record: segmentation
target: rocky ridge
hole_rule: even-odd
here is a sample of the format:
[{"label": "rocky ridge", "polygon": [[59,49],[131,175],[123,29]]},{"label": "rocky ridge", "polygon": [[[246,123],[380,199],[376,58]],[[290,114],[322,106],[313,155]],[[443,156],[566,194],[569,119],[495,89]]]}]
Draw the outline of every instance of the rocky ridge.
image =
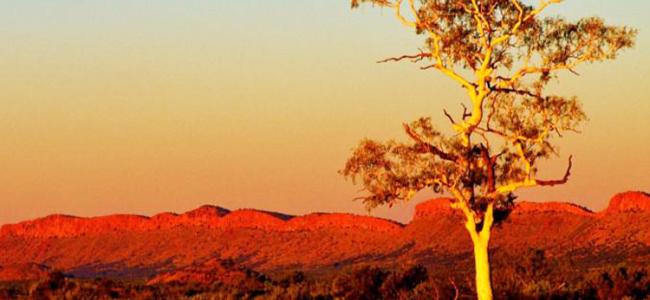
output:
[{"label": "rocky ridge", "polygon": [[[182,214],[164,213],[152,216],[118,215],[88,218],[58,215],[2,226],[0,230],[0,265],[27,264],[45,265],[79,276],[102,275],[140,277],[192,266],[197,262],[215,258],[233,261],[253,270],[265,272],[283,270],[310,270],[341,267],[367,263],[388,265],[406,261],[432,265],[450,265],[451,261],[472,257],[469,238],[462,225],[462,216],[449,207],[449,199],[434,199],[417,205],[413,220],[405,225],[388,220],[359,215],[313,213],[302,217],[249,209],[231,211],[217,206],[204,206]],[[554,255],[570,255],[587,263],[598,263],[598,259],[650,261],[650,195],[640,192],[629,192],[614,196],[608,208],[601,212],[593,212],[573,204],[519,202],[505,221],[494,228],[491,248],[499,253],[518,253],[527,249],[543,249]]]}]

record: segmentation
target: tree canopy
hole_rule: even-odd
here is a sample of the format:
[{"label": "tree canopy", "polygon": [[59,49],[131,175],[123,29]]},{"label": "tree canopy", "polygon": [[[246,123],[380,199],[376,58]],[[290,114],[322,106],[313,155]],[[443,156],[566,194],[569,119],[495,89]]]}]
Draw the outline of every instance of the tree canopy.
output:
[{"label": "tree canopy", "polygon": [[572,163],[570,157],[565,174],[556,180],[537,179],[538,162],[558,154],[556,141],[564,132],[577,130],[586,117],[577,97],[550,94],[545,87],[563,71],[577,74],[576,68],[582,64],[615,59],[622,49],[633,47],[636,31],[632,28],[607,25],[598,16],[572,21],[556,16],[542,16],[542,11],[562,0],[542,0],[535,6],[516,0],[406,0],[351,0],[353,8],[365,3],[394,10],[396,19],[425,39],[419,52],[387,58],[379,62],[408,61],[418,64],[422,70],[437,70],[451,78],[467,92],[469,106],[458,118],[444,112],[456,135],[446,136],[434,126],[431,118],[426,117],[404,125],[405,131],[410,138],[409,142],[362,140],[346,164],[341,173],[355,181],[361,181],[367,193],[362,199],[369,208],[411,198],[417,192],[426,188],[453,194],[460,206],[465,206],[476,223],[482,222],[481,215],[488,205],[507,206],[513,201],[512,192],[523,187],[556,185],[566,183],[569,177]]}]

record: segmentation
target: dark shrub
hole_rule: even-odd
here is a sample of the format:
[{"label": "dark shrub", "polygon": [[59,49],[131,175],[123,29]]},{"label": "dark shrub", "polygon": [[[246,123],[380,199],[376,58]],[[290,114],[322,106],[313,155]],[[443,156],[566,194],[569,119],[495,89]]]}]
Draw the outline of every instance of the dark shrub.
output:
[{"label": "dark shrub", "polygon": [[348,274],[338,276],[334,281],[332,289],[333,295],[336,297],[343,297],[344,299],[357,300],[372,300],[381,298],[380,288],[390,273],[377,267],[364,267],[348,275]]}]

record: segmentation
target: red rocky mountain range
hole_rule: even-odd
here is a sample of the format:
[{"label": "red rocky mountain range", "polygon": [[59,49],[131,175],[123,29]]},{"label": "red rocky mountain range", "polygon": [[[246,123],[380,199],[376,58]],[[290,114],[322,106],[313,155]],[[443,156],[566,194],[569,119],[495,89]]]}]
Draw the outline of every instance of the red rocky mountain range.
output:
[{"label": "red rocky mountain range", "polygon": [[[348,214],[315,213],[303,216],[294,216],[249,209],[231,211],[215,206],[206,206],[181,214],[163,213],[150,217],[131,215],[116,215],[86,218],[63,215],[53,215],[16,224],[3,225],[0,229],[0,275],[0,281],[21,278],[20,266],[29,266],[24,273],[35,273],[28,270],[58,269],[77,276],[150,277],[158,273],[184,269],[210,259],[228,260],[252,270],[269,273],[291,270],[328,270],[361,264],[393,265],[419,263],[439,268],[451,267],[459,260],[471,259],[471,244],[462,224],[462,217],[449,207],[449,199],[435,199],[417,205],[413,220],[406,225],[384,219]],[[491,250],[496,254],[520,253],[529,249],[542,249],[552,256],[567,256],[586,265],[620,261],[641,263],[650,261],[650,195],[640,192],[626,192],[613,197],[608,208],[598,213],[572,204],[519,202],[505,221],[496,227],[491,239]]]}]

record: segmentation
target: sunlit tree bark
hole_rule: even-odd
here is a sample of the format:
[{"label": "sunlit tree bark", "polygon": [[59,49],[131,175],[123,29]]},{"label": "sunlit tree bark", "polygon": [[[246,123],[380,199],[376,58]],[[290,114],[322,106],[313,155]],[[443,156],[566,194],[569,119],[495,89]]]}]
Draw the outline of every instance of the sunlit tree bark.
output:
[{"label": "sunlit tree bark", "polygon": [[349,159],[341,173],[355,182],[361,180],[367,195],[361,197],[369,209],[385,204],[391,205],[397,201],[406,201],[419,191],[427,188],[451,194],[455,200],[451,205],[463,213],[466,227],[474,246],[477,295],[479,299],[492,299],[488,247],[491,229],[495,221],[495,210],[510,210],[515,198],[513,191],[526,187],[559,185],[568,182],[573,162],[569,156],[567,170],[559,179],[545,180],[537,178],[538,161],[558,154],[554,142],[566,131],[577,132],[578,126],[586,117],[577,98],[548,94],[544,87],[562,71],[577,74],[576,67],[582,64],[614,59],[621,50],[633,46],[636,31],[626,27],[609,26],[597,17],[568,21],[560,17],[541,16],[547,7],[557,4],[562,0],[541,0],[535,6],[516,0],[351,0],[353,8],[365,3],[393,11],[397,20],[415,33],[425,37],[424,47],[417,53],[385,58],[380,63],[406,61],[418,64],[422,70],[438,70],[465,90],[468,98],[462,114],[455,118],[445,110],[444,114],[456,135],[446,136],[434,128],[430,118],[423,118],[403,125],[410,142],[362,140]]}]

